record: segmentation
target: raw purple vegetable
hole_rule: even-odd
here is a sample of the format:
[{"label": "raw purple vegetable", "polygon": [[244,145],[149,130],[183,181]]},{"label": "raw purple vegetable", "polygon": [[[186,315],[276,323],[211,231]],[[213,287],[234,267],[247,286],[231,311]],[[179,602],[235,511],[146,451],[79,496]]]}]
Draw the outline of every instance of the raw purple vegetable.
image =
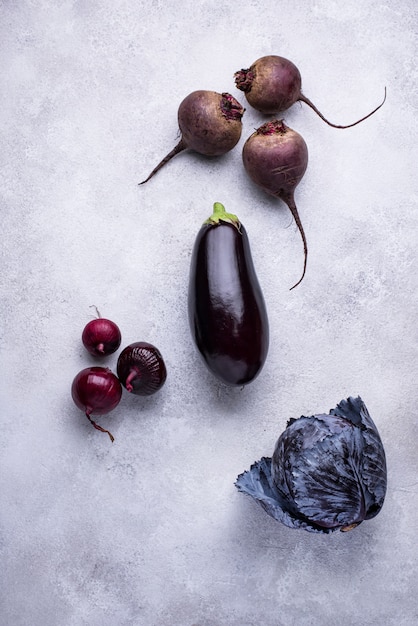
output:
[{"label": "raw purple vegetable", "polygon": [[226,385],[241,386],[249,383],[254,380],[261,370],[266,360],[269,340],[269,327],[264,299],[253,264],[248,237],[244,226],[235,215],[227,213],[222,203],[215,203],[213,215],[202,225],[195,242],[191,262],[189,283],[188,304],[189,321],[192,337],[204,361],[211,372]]},{"label": "raw purple vegetable", "polygon": [[265,123],[254,132],[247,140],[244,145],[242,155],[245,170],[252,180],[267,193],[284,201],[292,213],[302,238],[304,249],[304,263],[302,276],[291,289],[295,287],[303,280],[306,270],[308,249],[306,238],[296,205],[294,197],[295,188],[301,180],[306,170],[308,162],[308,151],[306,143],[300,134],[286,126],[283,120],[274,120]]},{"label": "raw purple vegetable", "polygon": [[85,327],[82,334],[82,342],[87,351],[94,356],[106,356],[115,352],[119,347],[121,343],[121,333],[119,327],[112,321],[102,317],[97,309],[98,318],[90,321]]},{"label": "raw purple vegetable", "polygon": [[122,394],[122,387],[117,377],[113,374],[109,368],[97,367],[90,367],[84,369],[77,374],[73,381],[71,391],[73,400],[77,407],[84,411],[87,418],[96,429],[100,431],[108,434],[112,442],[114,441],[113,435],[107,430],[98,425],[91,417],[92,414],[99,415],[107,414],[115,408],[119,404]]},{"label": "raw purple vegetable", "polygon": [[150,180],[165,164],[175,156],[186,149],[190,149],[200,154],[208,156],[220,156],[232,150],[240,139],[242,128],[241,119],[245,110],[236,99],[228,93],[220,93],[204,90],[191,92],[181,103],[178,110],[178,123],[181,134],[181,140],[152,171],[146,179],[139,184],[143,184]]},{"label": "raw purple vegetable", "polygon": [[238,476],[236,483],[238,490],[251,496],[275,519],[292,528],[298,528],[317,533],[330,533],[338,530],[347,531],[376,516],[383,506],[387,485],[386,459],[382,442],[376,427],[362,399],[349,397],[341,402],[326,415],[322,414],[289,420],[287,427],[277,441],[272,458],[264,457],[253,465],[250,470]]},{"label": "raw purple vegetable", "polygon": [[164,385],[167,375],[166,367],[162,356],[159,350],[151,344],[146,342],[135,342],[126,347],[119,356],[117,364],[117,372],[119,379],[128,392],[138,395],[146,396],[151,395],[158,391]]},{"label": "raw purple vegetable", "polygon": [[354,126],[365,120],[375,113],[383,104],[386,98],[386,88],[383,102],[368,114],[355,122],[347,125],[337,125],[329,122],[309,99],[301,93],[301,76],[297,67],[287,59],[273,54],[259,59],[248,69],[242,69],[235,73],[235,81],[237,88],[243,91],[249,104],[257,110],[266,114],[275,114],[285,111],[298,101],[303,102],[309,106],[330,126],[342,129]]}]

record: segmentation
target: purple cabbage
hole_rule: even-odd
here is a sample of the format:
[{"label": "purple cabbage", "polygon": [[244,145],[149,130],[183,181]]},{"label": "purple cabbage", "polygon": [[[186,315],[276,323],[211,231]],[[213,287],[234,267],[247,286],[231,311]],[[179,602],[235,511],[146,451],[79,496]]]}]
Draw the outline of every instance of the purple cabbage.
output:
[{"label": "purple cabbage", "polygon": [[376,427],[362,399],[350,397],[340,402],[328,415],[323,414],[289,420],[285,430],[277,441],[272,458],[263,457],[238,477],[235,484],[238,490],[251,496],[275,519],[292,528],[301,528],[309,532],[330,533],[337,530],[346,531],[377,515],[383,506],[387,485],[386,459],[383,445]]}]

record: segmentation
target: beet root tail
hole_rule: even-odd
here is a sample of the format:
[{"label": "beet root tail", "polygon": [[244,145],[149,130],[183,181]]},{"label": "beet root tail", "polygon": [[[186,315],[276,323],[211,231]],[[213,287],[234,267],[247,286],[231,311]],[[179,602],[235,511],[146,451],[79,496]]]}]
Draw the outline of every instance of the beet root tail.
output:
[{"label": "beet root tail", "polygon": [[138,184],[140,185],[144,184],[150,180],[163,166],[175,156],[187,148],[182,138],[179,143],[165,156],[162,160],[152,171],[147,178]]},{"label": "beet root tail", "polygon": [[307,259],[308,251],[307,242],[305,234],[299,215],[292,193],[288,195],[280,195],[281,199],[286,203],[288,207],[291,212],[296,224],[302,238],[303,245],[304,251],[304,262],[302,274],[300,278],[290,289],[291,291],[300,284],[305,276],[307,264]]},{"label": "beet root tail", "polygon": [[335,128],[342,129],[350,128],[364,121],[370,117],[380,109],[383,105],[386,99],[386,86],[385,88],[383,101],[372,111],[360,119],[350,124],[346,125],[338,125],[331,122],[324,117],[324,116],[311,101],[311,100],[302,94],[299,99],[299,100],[303,102],[313,109],[318,116],[326,123],[330,126]]}]

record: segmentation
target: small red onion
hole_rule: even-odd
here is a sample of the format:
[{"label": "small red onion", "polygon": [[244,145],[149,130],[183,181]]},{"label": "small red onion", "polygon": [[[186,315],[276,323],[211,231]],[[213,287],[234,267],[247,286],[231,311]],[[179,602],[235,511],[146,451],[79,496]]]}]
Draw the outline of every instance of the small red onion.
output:
[{"label": "small red onion", "polygon": [[121,333],[119,328],[113,321],[100,317],[89,322],[85,327],[82,334],[82,342],[88,352],[94,356],[106,356],[115,352],[119,347],[121,343]]},{"label": "small red onion", "polygon": [[146,342],[135,342],[126,347],[119,356],[117,364],[117,373],[120,381],[128,391],[137,395],[147,396],[153,394],[161,388],[165,382],[167,376],[166,367],[162,355],[156,347]]},{"label": "small red onion", "polygon": [[109,368],[97,367],[89,367],[80,371],[73,380],[71,391],[73,400],[77,407],[84,411],[86,416],[94,427],[99,430],[108,434],[112,442],[115,440],[111,433],[94,422],[91,418],[91,414],[101,415],[106,414],[113,410],[120,402],[122,394],[122,388],[120,382],[117,377],[113,374]]}]

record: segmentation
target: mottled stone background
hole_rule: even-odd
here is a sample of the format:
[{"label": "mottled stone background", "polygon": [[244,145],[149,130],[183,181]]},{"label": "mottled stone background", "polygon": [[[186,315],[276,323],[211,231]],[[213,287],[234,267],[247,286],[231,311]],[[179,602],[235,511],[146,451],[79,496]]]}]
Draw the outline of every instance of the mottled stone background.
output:
[{"label": "mottled stone background", "polygon": [[[418,222],[417,147],[417,7],[414,1],[336,0],[218,2],[183,0],[0,0],[0,190],[1,236],[0,315],[1,400],[0,461],[0,623],[5,626],[402,626],[417,625],[418,384],[417,263]],[[277,523],[234,487],[234,478],[254,461],[269,454],[289,418],[329,411],[343,397],[361,394],[385,442],[388,465],[388,494],[381,514],[351,532],[323,536],[292,530]],[[244,95],[235,88],[232,74],[268,53],[290,58],[301,70],[304,92],[334,123],[349,123],[378,105],[387,86],[387,102],[375,116],[348,131],[329,128],[307,106],[298,104],[283,114],[286,123],[304,136],[310,150],[309,168],[295,195],[310,247],[306,279],[293,291],[288,290],[300,276],[303,259],[301,239],[286,206],[253,187],[241,165],[241,148],[248,135],[266,119],[247,105],[242,138],[236,149],[222,158],[208,159],[189,152],[178,156],[144,187],[136,185],[178,141],[177,106],[195,88],[230,92],[244,104]],[[222,388],[204,368],[190,338],[186,310],[188,271],[194,237],[218,200],[245,223],[271,320],[270,354],[260,377],[243,390]],[[71,400],[70,385],[77,371],[94,363],[81,344],[81,330],[94,315],[93,305],[120,325],[124,345],[141,339],[156,344],[165,357],[169,377],[161,393],[147,399],[125,395],[117,410],[100,421],[114,432],[115,443],[93,429]],[[117,354],[102,362],[115,370]]]}]

